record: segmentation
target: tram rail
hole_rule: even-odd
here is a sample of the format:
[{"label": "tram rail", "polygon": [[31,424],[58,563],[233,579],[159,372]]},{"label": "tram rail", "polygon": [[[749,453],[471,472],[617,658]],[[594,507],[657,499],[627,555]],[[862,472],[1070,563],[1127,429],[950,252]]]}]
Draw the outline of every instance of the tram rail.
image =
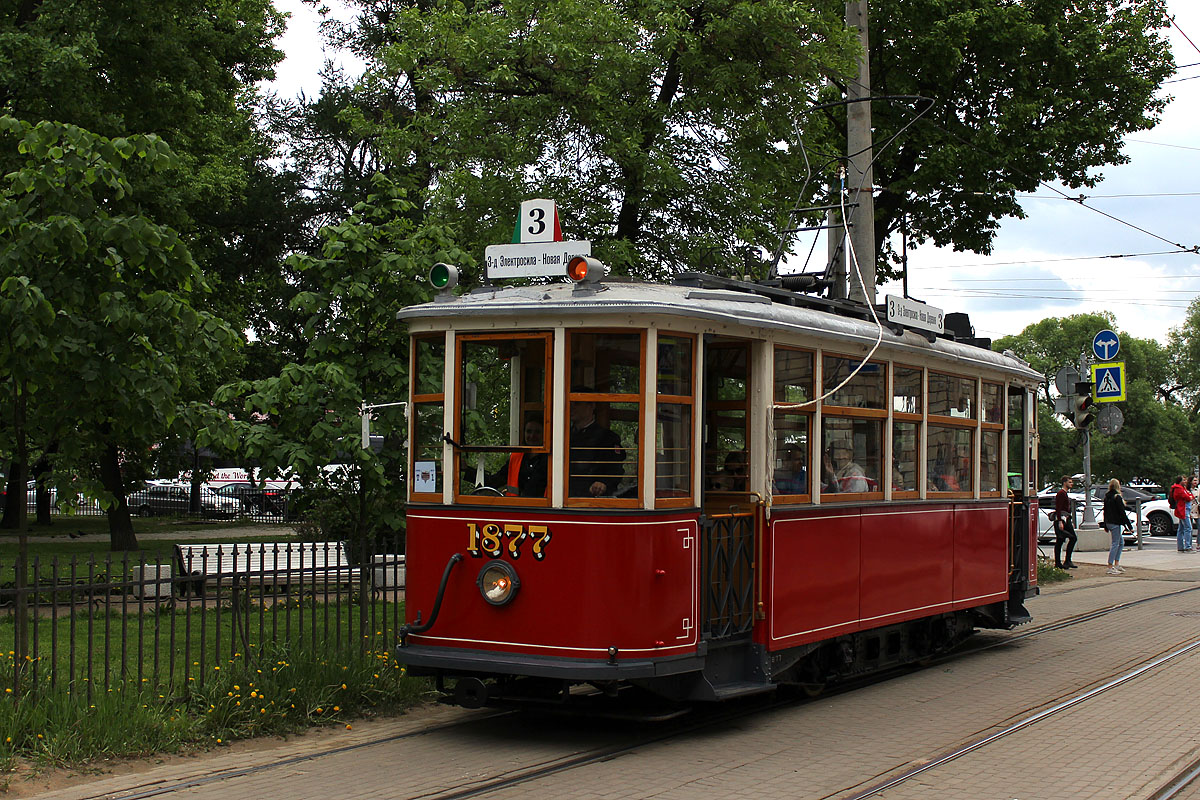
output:
[{"label": "tram rail", "polygon": [[[555,775],[624,756],[672,739],[724,726],[764,713],[812,703],[815,699],[790,693],[770,697],[748,698],[740,703],[704,707],[693,716],[665,722],[630,741],[566,753],[554,758],[479,777],[465,785],[421,795],[422,800],[457,800],[486,796],[508,788],[529,784]],[[1161,651],[1139,666],[1097,679],[1101,683],[992,733],[931,757],[928,762],[861,789],[846,787],[823,796],[845,800],[863,800],[950,762],[1094,698],[1185,655],[1200,650],[1200,639]],[[472,729],[518,713],[512,710],[475,713],[468,718],[286,758],[272,762],[187,778],[176,782],[144,784],[118,793],[107,792],[84,796],[80,800],[135,800],[176,795],[211,784],[269,772],[398,741],[410,740],[438,733]],[[1168,600],[1200,591],[1198,586],[1159,593],[1099,608],[1026,629],[974,646],[963,646],[951,654],[930,660],[924,667],[908,666],[834,686],[822,698],[851,692],[905,674],[1072,627],[1162,600]],[[1150,800],[1172,800],[1200,780],[1200,762],[1193,763],[1168,781]]]}]

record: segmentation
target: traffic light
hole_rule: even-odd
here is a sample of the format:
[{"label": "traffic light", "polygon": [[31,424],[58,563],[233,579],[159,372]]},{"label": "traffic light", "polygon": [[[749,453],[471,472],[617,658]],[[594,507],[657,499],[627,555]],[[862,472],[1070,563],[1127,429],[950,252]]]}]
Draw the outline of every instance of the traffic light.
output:
[{"label": "traffic light", "polygon": [[1086,429],[1095,418],[1095,401],[1092,395],[1093,385],[1091,381],[1080,381],[1075,384],[1075,393],[1071,418],[1077,429]]}]

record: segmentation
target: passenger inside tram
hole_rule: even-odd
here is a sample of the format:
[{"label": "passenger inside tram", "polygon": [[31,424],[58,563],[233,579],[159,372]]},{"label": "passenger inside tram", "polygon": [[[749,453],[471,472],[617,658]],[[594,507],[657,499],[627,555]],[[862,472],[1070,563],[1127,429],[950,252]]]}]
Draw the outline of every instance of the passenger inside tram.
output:
[{"label": "passenger inside tram", "polygon": [[797,445],[790,445],[786,451],[784,465],[776,472],[774,484],[776,494],[809,494],[807,470],[804,449]]},{"label": "passenger inside tram", "polygon": [[717,474],[713,482],[713,489],[721,491],[744,492],[748,490],[748,473],[745,451],[731,451],[726,456],[723,468]]},{"label": "passenger inside tram", "polygon": [[845,441],[837,441],[826,450],[823,463],[824,471],[824,492],[866,492],[872,490],[869,482],[862,467],[854,461],[852,451]]},{"label": "passenger inside tram", "polygon": [[[619,436],[610,429],[600,424],[596,418],[596,403],[588,401],[574,401],[570,403],[569,472],[568,490],[571,497],[596,497],[613,495],[622,476],[626,455]],[[588,393],[594,391],[587,387],[576,387],[571,390],[575,393]]]}]

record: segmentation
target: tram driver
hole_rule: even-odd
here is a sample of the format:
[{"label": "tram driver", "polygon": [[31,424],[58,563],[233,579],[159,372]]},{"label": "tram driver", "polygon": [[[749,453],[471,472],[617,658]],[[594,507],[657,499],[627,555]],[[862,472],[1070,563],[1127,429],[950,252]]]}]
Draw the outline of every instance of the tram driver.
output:
[{"label": "tram driver", "polygon": [[[529,497],[545,497],[546,493],[548,469],[548,457],[546,453],[518,453],[511,453],[505,464],[498,471],[486,477],[485,484],[494,488],[502,489],[507,496]],[[543,443],[543,419],[540,414],[528,416],[523,427],[523,441],[525,446],[539,448]]]},{"label": "tram driver", "polygon": [[[596,403],[589,401],[571,401],[570,406],[569,465],[568,494],[572,497],[589,497],[609,496],[613,494],[623,474],[623,463],[626,457],[619,436],[596,420]],[[594,391],[587,387],[576,387],[571,390],[575,393],[589,393]]]}]

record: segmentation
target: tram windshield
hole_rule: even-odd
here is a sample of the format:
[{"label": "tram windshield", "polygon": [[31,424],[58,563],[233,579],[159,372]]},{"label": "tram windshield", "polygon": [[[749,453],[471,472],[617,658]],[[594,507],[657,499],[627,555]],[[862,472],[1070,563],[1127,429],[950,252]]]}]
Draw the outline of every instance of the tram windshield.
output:
[{"label": "tram windshield", "polygon": [[458,433],[459,493],[547,499],[549,450],[547,433],[551,421],[548,414],[549,334],[523,334],[504,336],[462,336],[459,343],[460,353],[458,379],[461,407],[456,424]]}]

